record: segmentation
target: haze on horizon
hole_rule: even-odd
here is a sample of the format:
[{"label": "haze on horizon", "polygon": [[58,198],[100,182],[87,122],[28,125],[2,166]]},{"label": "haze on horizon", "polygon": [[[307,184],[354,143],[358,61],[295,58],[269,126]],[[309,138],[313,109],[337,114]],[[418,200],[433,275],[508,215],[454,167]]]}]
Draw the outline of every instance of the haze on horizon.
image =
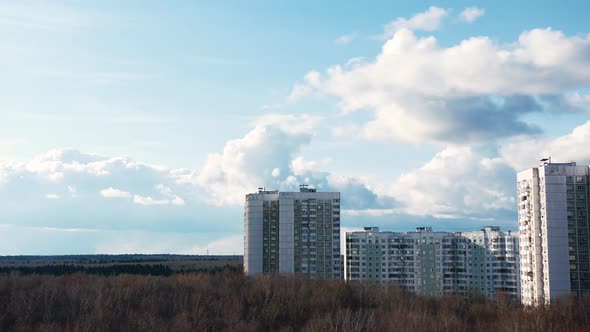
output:
[{"label": "haze on horizon", "polygon": [[578,148],[590,140],[590,27],[587,23],[588,2],[524,1],[519,3],[446,1],[431,5],[384,1],[344,4],[338,1],[285,3],[260,1],[218,3],[171,1],[6,1],[0,5],[0,254],[184,253],[191,254],[234,254],[243,252],[243,196],[259,187],[295,191],[303,182],[322,191],[341,191],[343,231],[373,225],[385,230],[411,230],[416,226],[431,226],[436,230],[473,230],[489,224],[516,230],[515,172],[537,165],[539,159],[550,156],[554,160],[590,164],[590,149]]}]

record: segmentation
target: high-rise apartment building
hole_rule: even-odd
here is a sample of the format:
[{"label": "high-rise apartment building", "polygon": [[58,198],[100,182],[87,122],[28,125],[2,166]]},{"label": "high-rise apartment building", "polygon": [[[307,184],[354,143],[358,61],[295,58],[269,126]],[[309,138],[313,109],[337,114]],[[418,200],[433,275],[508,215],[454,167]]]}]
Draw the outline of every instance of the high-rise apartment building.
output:
[{"label": "high-rise apartment building", "polygon": [[346,232],[346,280],[363,280],[381,283],[395,283],[413,292],[430,295],[440,295],[444,293],[465,293],[471,291],[477,291],[491,298],[498,292],[508,293],[515,298],[519,297],[518,235],[514,232],[501,232],[499,228],[491,226],[475,232],[433,232],[431,227],[420,227],[414,232],[380,232],[377,227],[366,227],[364,231]]},{"label": "high-rise apartment building", "polygon": [[246,274],[251,275],[262,273],[290,273],[303,274],[312,278],[327,279],[341,279],[340,226],[340,192],[320,192],[302,185],[299,192],[266,191],[260,188],[258,192],[246,195],[244,218],[245,237],[244,242],[244,267]]},{"label": "high-rise apartment building", "polygon": [[567,163],[551,163],[550,159],[544,159],[541,166],[518,173],[517,178],[518,202],[518,217],[520,234],[521,298],[523,304],[532,305],[550,303],[559,297],[573,295],[577,296],[590,295],[590,262],[589,255],[590,241],[588,196],[589,192],[589,166],[578,166],[575,162]]}]

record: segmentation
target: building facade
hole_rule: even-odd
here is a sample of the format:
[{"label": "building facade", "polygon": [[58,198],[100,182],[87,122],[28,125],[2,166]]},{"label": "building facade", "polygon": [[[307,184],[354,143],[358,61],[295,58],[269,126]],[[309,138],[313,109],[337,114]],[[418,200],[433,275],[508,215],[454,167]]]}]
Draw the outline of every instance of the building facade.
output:
[{"label": "building facade", "polygon": [[497,292],[507,293],[515,298],[519,297],[518,235],[514,232],[501,232],[499,227],[486,227],[480,231],[470,232],[433,232],[431,227],[420,227],[414,232],[381,232],[375,227],[366,227],[364,231],[346,232],[346,279],[354,281],[369,281],[379,283],[394,283],[413,292],[429,295],[441,295],[445,293],[464,293],[476,291],[492,298]]},{"label": "building facade", "polygon": [[340,226],[340,192],[319,192],[301,185],[299,192],[290,192],[268,191],[261,189],[256,193],[246,195],[244,218],[245,237],[244,242],[244,269],[247,276],[262,273],[276,273],[303,274],[312,278],[327,279],[341,279]]},{"label": "building facade", "polygon": [[575,162],[567,163],[553,163],[544,159],[544,163],[539,167],[526,170],[517,174],[518,214],[520,237],[521,290],[522,303],[527,305],[548,304],[560,297],[573,295],[578,296],[590,295],[590,264],[589,253],[590,245],[588,205],[589,166],[578,166]]}]

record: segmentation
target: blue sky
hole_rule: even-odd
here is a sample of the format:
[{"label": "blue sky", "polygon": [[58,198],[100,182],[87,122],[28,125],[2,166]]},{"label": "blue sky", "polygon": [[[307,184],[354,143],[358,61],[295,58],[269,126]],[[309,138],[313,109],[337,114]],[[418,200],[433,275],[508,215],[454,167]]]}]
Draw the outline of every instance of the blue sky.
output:
[{"label": "blue sky", "polygon": [[466,230],[493,223],[508,229],[516,228],[515,172],[536,165],[539,158],[551,155],[554,160],[590,162],[590,152],[579,147],[589,140],[590,41],[586,2],[471,2],[453,1],[430,3],[376,1],[357,3],[302,1],[195,2],[177,1],[1,1],[0,10],[0,254],[135,253],[233,253],[242,251],[242,196],[260,186],[290,191],[305,182],[324,190],[340,190],[344,196],[343,225],[347,230],[372,224],[389,230],[409,230],[418,225],[432,225],[435,229]]}]

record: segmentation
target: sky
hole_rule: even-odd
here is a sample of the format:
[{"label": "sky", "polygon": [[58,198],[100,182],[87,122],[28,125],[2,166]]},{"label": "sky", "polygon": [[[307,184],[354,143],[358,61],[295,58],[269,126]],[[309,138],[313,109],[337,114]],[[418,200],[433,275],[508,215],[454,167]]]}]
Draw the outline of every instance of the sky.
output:
[{"label": "sky", "polygon": [[0,255],[124,253],[242,254],[243,250],[243,197],[259,187],[289,191],[304,183],[323,191],[341,191],[343,231],[378,225],[382,230],[409,231],[418,226],[432,226],[435,230],[466,231],[496,224],[507,230],[516,230],[516,172],[538,165],[539,159],[550,156],[554,161],[590,163],[590,29],[586,16],[590,6],[587,1],[490,1],[486,2],[328,1],[22,1],[0,0]]}]

